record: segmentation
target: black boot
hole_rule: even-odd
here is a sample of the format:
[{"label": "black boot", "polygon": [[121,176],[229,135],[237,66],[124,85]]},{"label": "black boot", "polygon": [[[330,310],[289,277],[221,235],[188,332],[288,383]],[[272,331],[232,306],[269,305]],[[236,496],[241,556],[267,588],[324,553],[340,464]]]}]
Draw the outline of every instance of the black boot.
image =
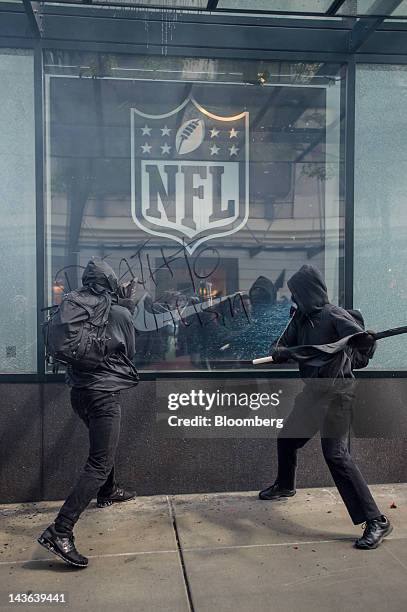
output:
[{"label": "black boot", "polygon": [[384,538],[392,532],[393,528],[386,516],[382,515],[381,517],[367,521],[364,531],[363,536],[355,541],[355,547],[359,549],[374,549],[379,546]]},{"label": "black boot", "polygon": [[88,559],[80,554],[75,547],[73,533],[61,533],[56,530],[54,525],[50,525],[37,540],[42,546],[62,559],[67,563],[73,566],[83,568],[88,566]]},{"label": "black boot", "polygon": [[274,484],[267,488],[263,490],[259,493],[259,498],[262,500],[277,500],[283,498],[295,496],[296,492],[294,489],[284,489],[279,487],[278,483],[274,483]]},{"label": "black boot", "polygon": [[114,503],[122,502],[130,500],[136,497],[136,491],[127,491],[117,486],[112,494],[108,496],[103,496],[97,495],[97,507],[101,508],[105,507],[110,506]]}]

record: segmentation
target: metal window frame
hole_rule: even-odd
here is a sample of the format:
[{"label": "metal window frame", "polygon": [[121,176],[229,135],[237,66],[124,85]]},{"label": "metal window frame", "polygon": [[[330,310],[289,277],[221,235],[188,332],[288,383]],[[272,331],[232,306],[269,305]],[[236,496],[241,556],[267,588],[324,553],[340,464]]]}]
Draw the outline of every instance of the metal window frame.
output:
[{"label": "metal window frame", "polygon": [[[44,141],[43,58],[44,50],[54,48],[79,51],[142,54],[162,54],[159,48],[146,48],[144,44],[94,41],[72,41],[60,38],[48,39],[46,27],[36,36],[32,24],[23,31],[21,25],[24,12],[19,5],[2,5],[0,9],[0,14],[8,8],[12,16],[8,23],[15,22],[15,30],[5,36],[0,29],[0,47],[32,49],[34,61],[35,156],[36,202],[37,338],[37,374],[0,374],[0,382],[17,383],[38,383],[64,381],[63,375],[45,374],[44,347],[42,336],[43,306],[45,298],[45,250]],[[349,308],[353,306],[354,244],[354,166],[355,144],[355,79],[357,63],[396,64],[407,64],[407,23],[398,23],[391,26],[383,22],[370,39],[390,35],[404,41],[400,47],[405,53],[387,52],[387,45],[383,51],[374,47],[369,51],[360,46],[357,53],[352,53],[345,48],[343,52],[327,52],[322,48],[318,50],[303,50],[293,49],[277,50],[262,48],[223,48],[195,46],[192,38],[189,45],[182,46],[169,45],[169,55],[178,56],[247,59],[280,59],[288,61],[304,61],[339,62],[346,67],[345,170],[345,264],[344,268],[345,306]],[[197,370],[168,371],[152,370],[139,372],[142,380],[154,380],[164,378],[248,378],[299,378],[299,372],[292,370],[261,368],[248,370],[232,369],[207,371]],[[186,23],[205,23],[212,26],[219,23],[238,28],[247,24],[248,19],[230,15],[216,15],[216,19],[200,14],[184,18]],[[281,18],[275,23],[269,20],[266,27],[277,27],[284,30],[293,28],[302,33],[302,40],[306,40],[307,32],[314,28],[321,29],[321,21],[316,22],[299,20],[292,21]],[[358,373],[359,378],[407,378],[407,370],[371,370]],[[323,27],[332,32],[351,30],[345,23],[330,23]],[[257,16],[249,20],[251,26],[263,26]],[[89,18],[95,17],[95,9],[89,8]],[[64,12],[65,7],[58,7],[58,15]],[[79,17],[70,17],[77,20],[84,16],[82,12]]]}]

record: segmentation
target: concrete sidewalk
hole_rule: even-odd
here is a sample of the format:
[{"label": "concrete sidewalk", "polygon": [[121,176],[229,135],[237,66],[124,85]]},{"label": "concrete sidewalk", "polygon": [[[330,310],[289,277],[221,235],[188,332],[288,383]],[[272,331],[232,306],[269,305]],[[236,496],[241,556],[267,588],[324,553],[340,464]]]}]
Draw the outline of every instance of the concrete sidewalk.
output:
[{"label": "concrete sidewalk", "polygon": [[[145,497],[106,509],[89,508],[76,528],[77,548],[91,559],[86,570],[72,569],[35,543],[35,539],[53,519],[59,506],[57,502],[0,506],[0,609],[67,609],[76,611],[188,612],[261,611],[283,612],[334,611],[404,612],[407,608],[407,484],[372,486],[380,507],[391,519],[395,528],[393,534],[376,551],[358,551],[352,547],[353,540],[361,534],[361,528],[353,526],[335,489],[300,489],[296,497],[287,501],[263,502],[257,499],[257,492],[243,493]],[[65,593],[68,604],[9,604],[9,593]]]}]

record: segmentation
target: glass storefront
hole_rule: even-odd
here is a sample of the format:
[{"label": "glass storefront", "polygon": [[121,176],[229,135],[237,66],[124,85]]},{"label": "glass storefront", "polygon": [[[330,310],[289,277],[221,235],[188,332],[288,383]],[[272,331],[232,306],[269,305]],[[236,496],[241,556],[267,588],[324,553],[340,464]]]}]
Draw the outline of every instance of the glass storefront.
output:
[{"label": "glass storefront", "polygon": [[270,62],[79,53],[54,50],[45,54],[46,180],[46,275],[48,304],[59,302],[63,292],[79,285],[82,269],[92,255],[104,257],[116,270],[122,283],[137,277],[139,298],[135,319],[138,335],[137,366],[145,370],[201,370],[242,367],[242,362],[267,353],[271,342],[280,334],[289,319],[290,295],[285,281],[305,262],[315,265],[324,273],[332,302],[343,303],[344,181],[344,68],[337,64]]},{"label": "glass storefront", "polygon": [[[379,330],[406,325],[407,287],[406,269],[407,265],[407,143],[405,135],[407,128],[407,67],[398,65],[373,65],[359,64],[356,70],[356,125],[355,182],[354,306],[361,310],[371,328]],[[372,367],[388,369],[405,369],[406,349],[405,336],[380,341]]]},{"label": "glass storefront", "polygon": [[[404,275],[406,254],[404,109],[407,101],[407,66],[397,41],[402,41],[406,2],[390,7],[382,21],[372,0],[347,1],[335,7],[327,0],[285,2],[218,1],[217,12],[207,0],[145,1],[137,8],[41,5],[42,18],[30,19],[21,3],[2,2],[0,28],[0,204],[1,208],[0,375],[44,375],[40,308],[59,303],[64,293],[81,284],[82,270],[92,256],[103,257],[113,266],[123,284],[135,278],[137,285],[137,367],[151,378],[168,371],[252,370],[251,359],[265,354],[287,324],[290,307],[289,277],[305,262],[317,266],[325,277],[331,302],[361,310],[368,328],[379,330],[403,325],[407,288]],[[403,336],[381,341],[369,371],[404,371],[404,341]],[[277,376],[295,368],[290,364],[270,368]],[[368,33],[365,17],[378,23]]]},{"label": "glass storefront", "polygon": [[1,213],[0,236],[0,268],[1,272],[0,293],[0,335],[1,339],[0,358],[0,373],[31,373],[37,370],[37,339],[36,326],[37,317],[36,238],[35,177],[34,118],[34,89],[33,56],[31,52],[11,49],[0,49],[0,201]]}]

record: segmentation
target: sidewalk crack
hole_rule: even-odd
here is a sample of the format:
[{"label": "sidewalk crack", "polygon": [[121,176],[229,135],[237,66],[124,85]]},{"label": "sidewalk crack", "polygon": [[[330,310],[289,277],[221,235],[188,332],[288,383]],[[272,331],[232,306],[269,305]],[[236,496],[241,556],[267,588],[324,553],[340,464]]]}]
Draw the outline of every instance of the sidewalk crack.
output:
[{"label": "sidewalk crack", "polygon": [[174,507],[171,498],[167,495],[166,497],[171,521],[174,533],[176,544],[183,576],[184,584],[185,588],[190,612],[195,612],[195,610],[192,597],[192,593],[187,572],[182,548],[180,540],[177,522]]}]

